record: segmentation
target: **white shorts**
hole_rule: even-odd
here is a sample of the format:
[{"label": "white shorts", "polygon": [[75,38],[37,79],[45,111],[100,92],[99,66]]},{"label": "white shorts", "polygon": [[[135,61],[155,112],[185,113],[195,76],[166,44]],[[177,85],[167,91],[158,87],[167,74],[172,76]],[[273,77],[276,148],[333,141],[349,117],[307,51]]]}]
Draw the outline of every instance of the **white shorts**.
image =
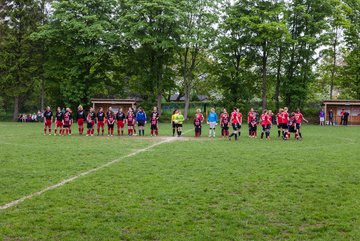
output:
[{"label": "white shorts", "polygon": [[324,122],[325,120],[325,118],[324,117],[320,117],[320,122]]},{"label": "white shorts", "polygon": [[215,128],[217,123],[215,122],[209,122],[209,128],[213,129],[214,128]]}]

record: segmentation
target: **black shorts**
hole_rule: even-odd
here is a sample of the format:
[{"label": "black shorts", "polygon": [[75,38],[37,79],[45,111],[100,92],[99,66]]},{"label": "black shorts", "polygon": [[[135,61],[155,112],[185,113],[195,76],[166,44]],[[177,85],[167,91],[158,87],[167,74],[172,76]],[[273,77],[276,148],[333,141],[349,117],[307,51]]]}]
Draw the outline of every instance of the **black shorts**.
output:
[{"label": "black shorts", "polygon": [[262,125],[262,129],[263,131],[270,130],[271,129],[271,125]]},{"label": "black shorts", "polygon": [[88,129],[92,129],[94,126],[94,124],[92,123],[87,123],[87,127]]},{"label": "black shorts", "polygon": [[228,123],[227,125],[223,125],[222,128],[224,130],[228,130],[229,128]]},{"label": "black shorts", "polygon": [[157,130],[157,125],[151,125],[151,130]]},{"label": "black shorts", "polygon": [[70,128],[70,125],[63,125],[63,128]]},{"label": "black shorts", "polygon": [[284,123],[282,123],[281,126],[282,129],[288,129],[288,125]]},{"label": "black shorts", "polygon": [[173,120],[172,123],[172,128],[176,128],[176,124]]},{"label": "black shorts", "polygon": [[201,132],[201,126],[195,126],[195,132],[197,133]]},{"label": "black shorts", "polygon": [[240,130],[242,126],[241,125],[239,122],[237,125],[238,126],[238,130]]},{"label": "black shorts", "polygon": [[257,130],[257,125],[252,126],[250,123],[249,130],[254,132],[255,131]]},{"label": "black shorts", "polygon": [[300,130],[301,126],[301,124],[300,123],[296,123],[296,129],[299,130]]},{"label": "black shorts", "polygon": [[277,125],[278,129],[281,129],[281,124],[279,124]]},{"label": "black shorts", "polygon": [[295,127],[296,126],[288,126],[288,128],[289,132],[294,133],[297,131]]},{"label": "black shorts", "polygon": [[178,128],[181,127],[179,128],[183,127],[183,124],[176,124],[176,128]]},{"label": "black shorts", "polygon": [[114,124],[108,124],[108,128],[110,129],[114,129]]},{"label": "black shorts", "polygon": [[138,126],[141,127],[145,126],[145,121],[138,121]]},{"label": "black shorts", "polygon": [[238,125],[237,123],[233,123],[232,126],[234,131],[235,131],[239,130]]}]

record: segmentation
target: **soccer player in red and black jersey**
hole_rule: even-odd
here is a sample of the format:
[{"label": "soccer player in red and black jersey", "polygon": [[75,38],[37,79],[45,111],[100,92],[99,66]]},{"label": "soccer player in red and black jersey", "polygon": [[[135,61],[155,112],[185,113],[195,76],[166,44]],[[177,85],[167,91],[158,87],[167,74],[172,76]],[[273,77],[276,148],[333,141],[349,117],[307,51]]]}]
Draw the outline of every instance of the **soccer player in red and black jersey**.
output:
[{"label": "soccer player in red and black jersey", "polygon": [[193,121],[195,133],[195,137],[200,137],[201,135],[202,126],[203,116],[199,110],[198,108],[197,112],[194,117],[194,121]]},{"label": "soccer player in red and black jersey", "polygon": [[104,108],[100,107],[99,112],[96,114],[97,118],[97,134],[99,137],[100,133],[100,129],[101,127],[102,135],[104,135],[104,128],[105,116],[105,112],[104,114],[103,109]]},{"label": "soccer player in red and black jersey", "polygon": [[151,136],[157,136],[158,134],[157,129],[158,131],[158,116],[155,111],[154,113],[153,111],[152,116],[150,119],[151,129],[150,134],[151,132]]},{"label": "soccer player in red and black jersey", "polygon": [[229,136],[229,140],[231,140],[232,136],[234,136],[236,141],[238,138],[239,124],[240,122],[238,112],[238,108],[235,107],[233,110],[233,112],[231,114],[230,121],[232,124],[233,129],[233,133]]},{"label": "soccer player in red and black jersey", "polygon": [[252,137],[251,132],[252,132],[252,128],[251,121],[253,120],[254,114],[254,110],[252,107],[248,113],[248,117],[247,119],[249,131],[249,137]]},{"label": "soccer player in red and black jersey", "polygon": [[296,113],[295,111],[294,116],[296,124],[296,128],[298,132],[298,139],[302,139],[301,129],[301,125],[302,121],[304,121],[308,123],[308,121],[303,117],[302,113],[301,113],[299,108],[297,108]]},{"label": "soccer player in red and black jersey", "polygon": [[237,109],[237,113],[239,121],[238,126],[238,137],[242,136],[241,135],[242,120],[243,115],[242,114],[239,109],[238,107]]},{"label": "soccer player in red and black jersey", "polygon": [[111,111],[107,113],[107,118],[108,132],[108,136],[113,136],[114,132],[115,118],[115,116],[112,110]]},{"label": "soccer player in red and black jersey", "polygon": [[228,137],[229,135],[229,126],[230,118],[229,114],[228,114],[226,109],[224,107],[223,112],[220,116],[220,123],[222,130],[222,137]]},{"label": "soccer player in red and black jersey", "polygon": [[250,123],[250,138],[257,138],[257,118],[255,113],[251,116]]},{"label": "soccer player in red and black jersey", "polygon": [[284,109],[280,108],[278,113],[276,115],[276,120],[278,131],[278,138],[280,138],[281,134],[282,124],[283,120],[282,122],[282,114],[283,110]]},{"label": "soccer player in red and black jersey", "polygon": [[285,106],[281,115],[282,125],[281,123],[282,129],[283,138],[286,139],[286,134],[288,130],[288,123],[289,119],[288,108],[286,107]]},{"label": "soccer player in red and black jersey", "polygon": [[284,139],[285,140],[291,139],[290,138],[290,133],[295,133],[295,138],[298,139],[298,132],[296,128],[296,122],[295,118],[294,113],[291,113],[290,117],[288,119],[288,124],[287,122],[288,130],[287,128],[286,133]]},{"label": "soccer player in red and black jersey", "polygon": [[126,123],[128,127],[128,135],[131,136],[134,134],[135,117],[133,112],[129,109],[128,114],[126,117]]},{"label": "soccer player in red and black jersey", "polygon": [[77,113],[77,117],[78,129],[80,135],[82,135],[84,131],[84,127],[83,126],[86,119],[85,111],[84,111],[82,106],[80,105],[79,105]]},{"label": "soccer player in red and black jersey", "polygon": [[57,131],[58,127],[60,129],[59,134],[60,135],[62,134],[63,124],[63,119],[64,115],[63,112],[62,112],[60,107],[57,108],[56,117],[56,123],[54,131],[54,135],[57,135]]},{"label": "soccer player in red and black jersey", "polygon": [[267,141],[268,140],[270,140],[270,130],[271,124],[270,117],[267,110],[263,110],[263,114],[261,116],[261,122],[262,128],[261,139],[263,139],[265,133]]},{"label": "soccer player in red and black jersey", "polygon": [[50,107],[48,106],[45,111],[44,114],[44,135],[46,135],[46,131],[48,128],[49,135],[51,135],[52,123],[53,118],[53,114]]},{"label": "soccer player in red and black jersey", "polygon": [[195,119],[198,119],[200,121],[200,125],[199,136],[201,136],[202,132],[202,124],[204,120],[204,117],[202,113],[201,114],[201,110],[200,108],[196,110]]},{"label": "soccer player in red and black jersey", "polygon": [[67,108],[63,118],[63,122],[62,120],[63,126],[62,135],[64,136],[66,130],[66,135],[71,135],[70,131],[70,127],[71,127],[73,121],[72,118],[71,112],[69,108]]},{"label": "soccer player in red and black jersey", "polygon": [[118,136],[120,136],[120,132],[122,137],[124,133],[124,123],[126,118],[125,113],[124,113],[122,108],[120,107],[118,112],[116,113],[117,129]]},{"label": "soccer player in red and black jersey", "polygon": [[71,122],[69,128],[69,135],[73,134],[72,133],[72,127],[73,121],[72,110],[70,108],[66,108],[66,112],[69,112],[71,118]]},{"label": "soccer player in red and black jersey", "polygon": [[91,136],[89,135],[93,136],[94,134],[94,127],[96,119],[96,114],[94,110],[95,109],[91,107],[86,119],[87,123],[87,135],[85,136]]},{"label": "soccer player in red and black jersey", "polygon": [[[157,107],[153,107],[153,111],[151,115],[150,115],[152,119],[153,114],[154,115],[155,113],[157,120],[158,121],[159,121],[160,115],[157,109]],[[158,123],[155,131],[155,136],[159,135],[158,134]]]}]

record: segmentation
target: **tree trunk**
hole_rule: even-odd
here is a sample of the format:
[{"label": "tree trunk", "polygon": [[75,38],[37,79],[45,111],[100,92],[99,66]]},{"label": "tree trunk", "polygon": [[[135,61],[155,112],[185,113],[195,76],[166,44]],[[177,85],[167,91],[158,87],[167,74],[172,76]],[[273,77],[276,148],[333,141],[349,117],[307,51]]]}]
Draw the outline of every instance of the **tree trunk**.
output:
[{"label": "tree trunk", "polygon": [[13,116],[13,120],[17,120],[17,119],[19,115],[19,96],[15,96],[14,101],[14,105]]},{"label": "tree trunk", "polygon": [[45,84],[44,76],[42,76],[41,83],[41,106],[40,110],[43,110],[44,108],[44,104],[45,106],[44,101],[44,94],[45,96],[44,92]]},{"label": "tree trunk", "polygon": [[189,106],[190,98],[190,92],[188,74],[188,55],[189,49],[187,46],[185,49],[184,61],[183,68],[183,72],[184,90],[185,103],[184,112],[184,118],[187,119],[188,117]]},{"label": "tree trunk", "polygon": [[276,79],[275,94],[274,98],[275,100],[275,104],[277,111],[280,107],[279,99],[280,91],[280,81],[281,75],[282,57],[282,47],[279,47],[279,57],[277,65],[277,74]]},{"label": "tree trunk", "polygon": [[333,64],[331,74],[330,92],[330,100],[334,99],[333,98],[334,78],[335,80],[336,66],[337,59],[336,52],[337,45],[338,43],[337,28],[335,28],[335,37],[333,45]]},{"label": "tree trunk", "polygon": [[160,92],[157,96],[157,109],[160,115],[161,115],[162,109],[161,110],[162,105],[161,107],[162,101],[162,95]]},{"label": "tree trunk", "polygon": [[267,108],[267,52],[266,41],[263,46],[262,66],[262,106],[263,110]]}]

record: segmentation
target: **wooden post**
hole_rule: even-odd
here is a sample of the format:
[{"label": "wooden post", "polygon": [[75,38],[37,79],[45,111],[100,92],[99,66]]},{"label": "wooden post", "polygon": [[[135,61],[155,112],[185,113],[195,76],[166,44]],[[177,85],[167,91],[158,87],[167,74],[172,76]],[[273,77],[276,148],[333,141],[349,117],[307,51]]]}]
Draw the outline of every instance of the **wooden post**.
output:
[{"label": "wooden post", "polygon": [[325,123],[324,123],[326,126],[326,120],[328,115],[327,110],[327,104],[325,101],[325,111],[324,109],[325,115]]}]

